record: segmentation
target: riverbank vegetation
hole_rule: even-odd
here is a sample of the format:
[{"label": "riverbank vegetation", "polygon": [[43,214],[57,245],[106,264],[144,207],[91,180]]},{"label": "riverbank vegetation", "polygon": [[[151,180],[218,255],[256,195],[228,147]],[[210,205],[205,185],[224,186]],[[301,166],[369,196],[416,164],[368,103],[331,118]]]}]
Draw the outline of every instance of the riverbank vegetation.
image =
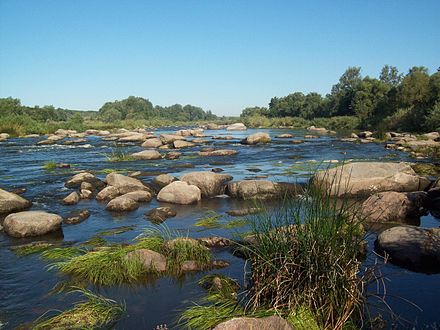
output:
[{"label": "riverbank vegetation", "polygon": [[306,94],[299,92],[294,92],[284,97],[273,97],[270,101],[268,107],[252,107],[242,110],[241,118],[250,126],[262,126],[266,127],[291,126],[297,127],[308,121],[316,126],[323,126],[333,129],[351,128],[416,132],[440,130],[440,72],[436,72],[430,75],[426,67],[413,67],[404,75],[398,72],[397,67],[386,65],[382,68],[379,78],[373,78],[368,76],[362,77],[360,67],[349,67],[332,88],[330,93],[324,96],[314,92]]}]

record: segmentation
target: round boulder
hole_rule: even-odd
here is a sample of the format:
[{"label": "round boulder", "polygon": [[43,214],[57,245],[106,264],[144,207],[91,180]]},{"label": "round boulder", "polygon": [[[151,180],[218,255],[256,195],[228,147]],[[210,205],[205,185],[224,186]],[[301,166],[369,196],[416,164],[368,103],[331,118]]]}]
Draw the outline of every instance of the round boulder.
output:
[{"label": "round boulder", "polygon": [[124,212],[136,210],[138,207],[139,209],[139,203],[133,199],[128,197],[125,197],[125,195],[117,197],[113,199],[107,204],[106,209],[110,211],[120,212]]},{"label": "round boulder", "polygon": [[14,212],[21,211],[30,207],[32,204],[31,202],[16,194],[0,189],[0,214],[8,214]]},{"label": "round boulder", "polygon": [[271,142],[271,139],[268,133],[259,132],[251,135],[250,135],[240,142],[243,144],[252,145]]},{"label": "round boulder", "polygon": [[226,185],[226,182],[232,180],[232,176],[224,174],[220,174],[208,171],[203,171],[199,172],[191,172],[186,174],[181,177],[181,181],[187,182],[188,184],[197,186],[201,191],[203,197],[215,197],[213,196],[224,194]]},{"label": "round boulder", "polygon": [[161,187],[164,187],[169,184],[177,180],[178,179],[168,174],[161,174],[157,176],[156,176],[153,181],[156,184]]},{"label": "round boulder", "polygon": [[43,211],[25,211],[11,214],[6,217],[3,224],[4,230],[10,236],[19,238],[23,237],[38,236],[46,234],[60,229],[62,220],[61,216]]},{"label": "round boulder", "polygon": [[187,182],[179,181],[175,181],[165,187],[161,189],[157,197],[158,201],[179,204],[191,204],[196,203],[201,200],[201,191],[197,186],[188,184]]}]

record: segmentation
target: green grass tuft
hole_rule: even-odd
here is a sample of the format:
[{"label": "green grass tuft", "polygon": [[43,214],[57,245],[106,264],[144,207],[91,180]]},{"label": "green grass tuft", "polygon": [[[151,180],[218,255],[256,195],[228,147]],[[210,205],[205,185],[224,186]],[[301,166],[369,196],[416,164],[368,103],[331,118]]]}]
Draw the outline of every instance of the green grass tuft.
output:
[{"label": "green grass tuft", "polygon": [[41,253],[41,257],[46,260],[59,261],[67,260],[81,255],[85,253],[85,251],[79,248],[75,247],[57,247],[59,248],[55,248],[47,249]]},{"label": "green grass tuft", "polygon": [[43,166],[44,169],[47,170],[52,170],[57,168],[57,163],[53,161],[48,161],[50,162],[46,162]]},{"label": "green grass tuft", "polygon": [[214,211],[208,211],[203,218],[198,219],[195,223],[194,226],[199,227],[203,227],[212,229],[214,228],[218,228],[222,227],[221,222],[220,224],[221,215],[217,213]]},{"label": "green grass tuft", "polygon": [[61,313],[53,317],[47,318],[44,315],[34,322],[32,328],[36,330],[46,330],[78,329],[94,329],[108,327],[115,323],[125,311],[125,307],[119,304],[114,301],[95,294],[85,289],[79,289],[71,292],[80,292],[85,296],[86,300],[75,304],[72,308]]},{"label": "green grass tuft", "polygon": [[19,256],[25,256],[42,252],[54,246],[53,245],[52,243],[42,242],[36,242],[29,244],[12,247],[11,248],[12,251]]},{"label": "green grass tuft", "polygon": [[118,148],[114,148],[111,153],[106,154],[107,161],[110,162],[117,162],[134,161],[135,159],[132,155]]},{"label": "green grass tuft", "polygon": [[132,226],[120,226],[122,227],[118,227],[111,229],[99,232],[97,235],[98,236],[108,236],[120,234],[133,230],[136,227]]},{"label": "green grass tuft", "polygon": [[250,224],[251,222],[249,219],[245,218],[237,218],[230,221],[223,225],[223,228],[228,229],[230,229],[244,227]]},{"label": "green grass tuft", "polygon": [[168,241],[165,245],[164,251],[167,258],[167,267],[169,271],[173,274],[180,274],[180,269],[182,265],[185,261],[195,261],[200,268],[200,269],[204,269],[209,266],[212,259],[212,255],[211,251],[196,240],[184,237],[180,237],[173,240]]}]

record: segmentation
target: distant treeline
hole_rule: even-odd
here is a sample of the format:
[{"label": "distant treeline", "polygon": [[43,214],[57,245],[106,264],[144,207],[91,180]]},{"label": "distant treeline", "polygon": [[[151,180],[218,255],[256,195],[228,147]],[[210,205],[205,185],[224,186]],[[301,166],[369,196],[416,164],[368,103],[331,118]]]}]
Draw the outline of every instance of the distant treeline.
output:
[{"label": "distant treeline", "polygon": [[248,121],[259,121],[258,117],[271,118],[298,117],[302,119],[311,120],[318,118],[324,118],[337,117],[342,120],[348,116],[352,118],[351,122],[356,122],[359,128],[364,129],[413,131],[417,132],[426,131],[440,130],[440,71],[430,75],[426,67],[412,67],[406,75],[399,73],[396,67],[386,65],[382,68],[379,78],[362,77],[360,67],[349,67],[340,78],[338,83],[333,86],[330,94],[323,96],[318,93],[312,92],[306,95],[300,92],[295,92],[284,97],[272,97],[268,107],[255,107],[247,108],[242,111],[241,117]]}]

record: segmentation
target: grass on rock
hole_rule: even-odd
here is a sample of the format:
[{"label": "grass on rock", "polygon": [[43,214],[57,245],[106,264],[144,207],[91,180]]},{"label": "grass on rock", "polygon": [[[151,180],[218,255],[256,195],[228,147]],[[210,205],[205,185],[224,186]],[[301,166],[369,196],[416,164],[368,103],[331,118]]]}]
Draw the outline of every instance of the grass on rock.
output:
[{"label": "grass on rock", "polygon": [[46,162],[43,166],[44,169],[47,170],[52,170],[57,168],[57,163],[54,161],[48,161],[50,162]]},{"label": "grass on rock", "polygon": [[125,311],[125,307],[112,300],[108,299],[84,289],[79,289],[71,292],[80,292],[85,296],[86,300],[76,303],[72,308],[52,317],[48,318],[44,315],[37,320],[33,325],[32,328],[36,330],[73,329],[96,329],[110,326],[118,320]]},{"label": "grass on rock", "polygon": [[111,153],[106,154],[106,157],[108,162],[117,162],[134,161],[135,159],[131,154],[126,152],[119,148],[114,148]]}]

